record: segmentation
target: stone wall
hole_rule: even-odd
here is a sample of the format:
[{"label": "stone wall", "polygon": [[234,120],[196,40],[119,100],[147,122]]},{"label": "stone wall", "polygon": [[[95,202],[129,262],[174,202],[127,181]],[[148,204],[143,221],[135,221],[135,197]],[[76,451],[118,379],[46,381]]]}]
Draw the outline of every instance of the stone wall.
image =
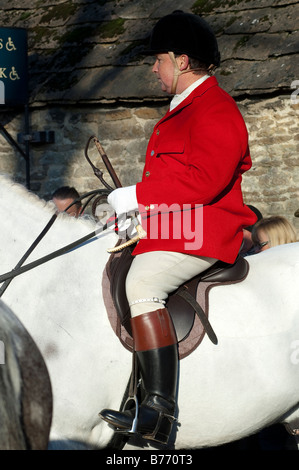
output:
[{"label": "stone wall", "polygon": [[244,194],[246,202],[258,206],[264,215],[284,215],[294,224],[299,234],[299,219],[294,217],[294,213],[299,207],[299,150],[298,127],[298,116],[299,104],[293,104],[289,97],[283,96],[262,100],[247,100],[239,104],[249,131],[250,146],[253,164],[251,169],[244,177]]},{"label": "stone wall", "polygon": [[[54,189],[64,184],[74,185],[81,193],[97,188],[100,184],[84,156],[84,151],[88,138],[93,135],[97,136],[113,165],[123,185],[133,184],[141,178],[147,142],[154,125],[165,112],[167,108],[167,103],[159,102],[151,105],[133,104],[119,106],[103,105],[65,108],[56,106],[48,108],[33,109],[30,115],[32,131],[43,130],[55,130],[55,144],[30,144],[31,178],[31,189],[42,197],[48,199]],[[280,96],[272,98],[241,100],[238,104],[248,127],[253,165],[251,170],[244,175],[243,186],[245,201],[258,207],[265,216],[277,214],[285,215],[296,227],[299,235],[299,219],[294,217],[294,213],[299,207],[299,161],[298,116],[299,104],[295,104],[289,96]],[[0,136],[0,171],[8,174],[25,185],[25,160]],[[24,117],[21,113],[6,116],[11,134],[16,138],[17,134],[24,131]],[[94,164],[107,174],[95,146],[91,142],[89,155]]]}]

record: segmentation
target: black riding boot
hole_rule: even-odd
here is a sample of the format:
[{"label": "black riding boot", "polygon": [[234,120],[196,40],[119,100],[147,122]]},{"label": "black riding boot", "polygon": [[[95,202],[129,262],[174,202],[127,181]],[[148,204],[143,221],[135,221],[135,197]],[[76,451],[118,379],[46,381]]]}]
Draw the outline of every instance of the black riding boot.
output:
[{"label": "black riding boot", "polygon": [[[143,385],[146,395],[140,406],[138,411],[137,432],[142,434],[144,438],[167,444],[174,419],[174,415],[176,404],[177,376],[178,368],[178,351],[176,335],[170,316],[166,308],[152,312],[140,315],[131,319],[132,328],[138,365]],[[131,430],[136,409],[121,411],[105,409],[100,412],[100,416],[111,425],[124,432]]]}]

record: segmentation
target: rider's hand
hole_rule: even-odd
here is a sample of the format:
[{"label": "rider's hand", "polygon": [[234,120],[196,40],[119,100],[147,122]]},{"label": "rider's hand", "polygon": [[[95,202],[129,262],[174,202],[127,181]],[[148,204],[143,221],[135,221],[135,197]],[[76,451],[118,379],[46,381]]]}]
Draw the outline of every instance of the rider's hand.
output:
[{"label": "rider's hand", "polygon": [[119,214],[127,213],[138,210],[138,205],[136,193],[136,185],[126,187],[122,188],[119,188],[111,192],[107,198],[107,202],[112,206],[118,216]]}]

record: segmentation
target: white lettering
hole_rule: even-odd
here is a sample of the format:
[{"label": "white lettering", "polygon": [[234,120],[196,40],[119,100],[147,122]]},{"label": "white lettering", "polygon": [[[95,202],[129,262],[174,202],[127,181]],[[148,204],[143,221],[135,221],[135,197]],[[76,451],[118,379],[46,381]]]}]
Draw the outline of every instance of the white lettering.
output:
[{"label": "white lettering", "polygon": [[[291,98],[291,103],[293,104],[297,104],[299,103],[299,99],[297,99],[297,95],[299,94],[299,88],[297,88],[293,93],[292,91]],[[294,80],[291,84],[291,88],[294,88],[299,87],[299,80]]]},{"label": "white lettering", "polygon": [[5,347],[3,341],[0,341],[0,364],[5,364]]},{"label": "white lettering", "polygon": [[0,80],[0,104],[5,104],[5,87],[4,82]]},{"label": "white lettering", "polygon": [[139,464],[141,457],[132,457],[118,456],[114,454],[113,453],[113,457],[107,457],[106,463],[109,465],[124,465],[122,464],[129,465],[133,465],[134,468],[136,468]]},{"label": "white lettering", "polygon": [[7,43],[6,42],[6,47],[7,51],[10,51],[8,52],[16,50],[16,48],[11,38],[12,37],[9,37]]},{"label": "white lettering", "polygon": [[295,365],[299,364],[299,340],[296,340],[291,343],[291,348],[294,349],[294,350],[291,355],[291,363]]},{"label": "white lettering", "polygon": [[0,78],[7,78],[7,75],[6,77],[5,72],[6,68],[0,68]]}]

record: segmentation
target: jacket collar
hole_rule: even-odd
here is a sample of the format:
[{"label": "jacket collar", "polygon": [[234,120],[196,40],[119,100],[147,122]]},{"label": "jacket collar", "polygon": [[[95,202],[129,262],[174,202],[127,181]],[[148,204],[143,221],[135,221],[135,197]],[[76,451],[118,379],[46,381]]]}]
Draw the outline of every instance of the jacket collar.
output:
[{"label": "jacket collar", "polygon": [[210,88],[215,86],[218,85],[218,81],[217,81],[216,77],[212,76],[207,79],[201,84],[194,89],[179,105],[172,110],[173,111],[168,110],[164,117],[160,120],[160,123],[164,121],[166,119],[171,117],[182,110],[184,108],[192,103],[193,99],[202,95]]},{"label": "jacket collar", "polygon": [[173,96],[169,107],[170,111],[171,111],[176,107],[192,93],[194,89],[198,87],[201,84],[207,79],[209,78],[209,74],[206,74],[195,81],[181,93]]}]

